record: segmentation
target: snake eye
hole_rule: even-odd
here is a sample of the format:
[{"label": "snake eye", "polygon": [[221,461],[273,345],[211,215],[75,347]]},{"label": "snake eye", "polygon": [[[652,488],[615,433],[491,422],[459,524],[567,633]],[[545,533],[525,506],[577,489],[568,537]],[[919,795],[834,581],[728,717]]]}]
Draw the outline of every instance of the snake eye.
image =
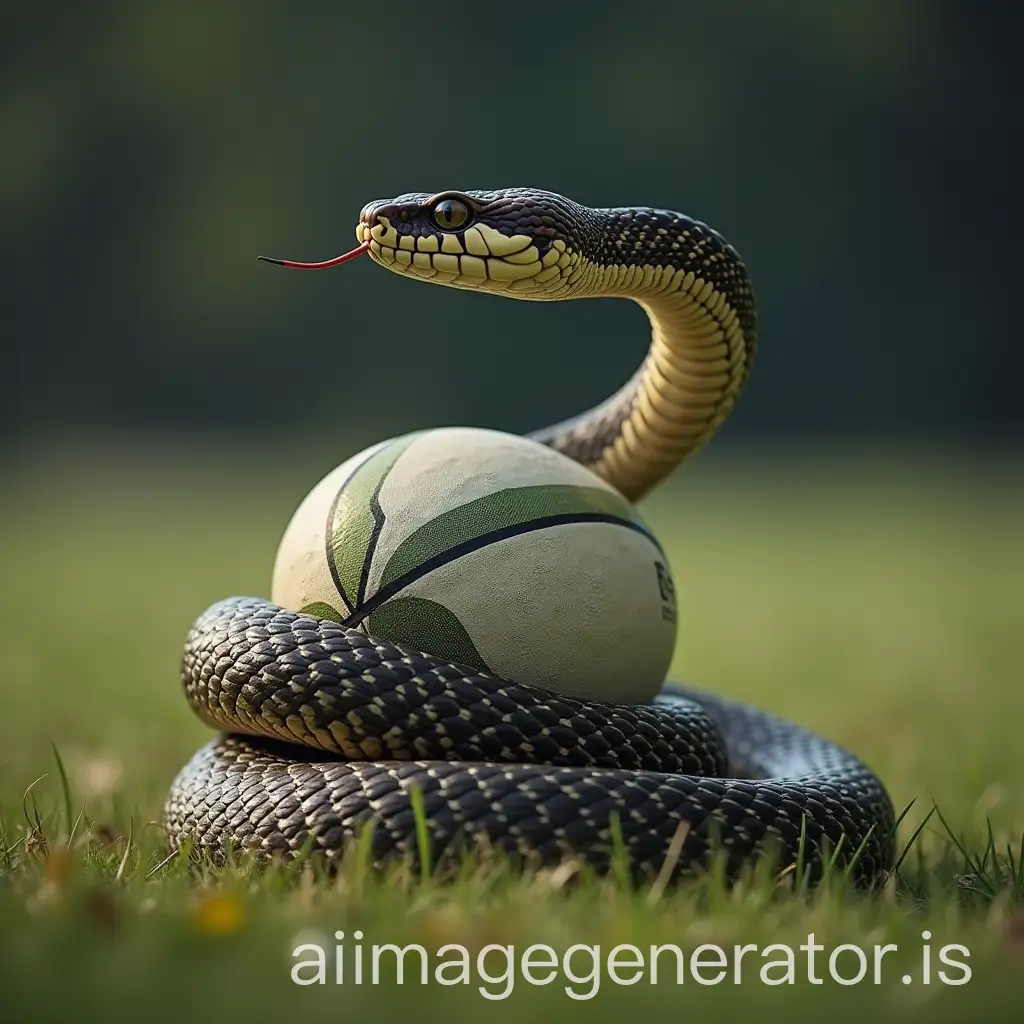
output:
[{"label": "snake eye", "polygon": [[432,217],[439,228],[446,230],[451,230],[463,227],[470,220],[470,208],[460,200],[452,198],[447,198],[439,201],[432,209]]}]

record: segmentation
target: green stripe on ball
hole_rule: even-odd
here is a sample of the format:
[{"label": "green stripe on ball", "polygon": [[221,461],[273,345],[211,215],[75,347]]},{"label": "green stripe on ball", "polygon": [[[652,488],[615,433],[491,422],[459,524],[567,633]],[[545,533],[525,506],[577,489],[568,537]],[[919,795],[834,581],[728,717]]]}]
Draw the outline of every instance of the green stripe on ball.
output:
[{"label": "green stripe on ball", "polygon": [[334,621],[340,624],[344,621],[344,615],[329,604],[325,602],[314,602],[304,606],[300,609],[300,613],[317,619]]},{"label": "green stripe on ball", "polygon": [[332,508],[328,538],[339,588],[348,606],[356,609],[362,600],[365,583],[375,548],[375,536],[379,533],[384,517],[377,500],[381,486],[395,463],[420,433],[411,433],[385,445],[359,466],[338,492]]},{"label": "green stripe on ball", "polygon": [[367,621],[369,635],[388,637],[401,637],[401,645],[428,653],[438,658],[470,667],[478,671],[489,671],[488,667],[462,624],[451,610],[440,604],[423,598],[409,596],[392,599],[374,611]]},{"label": "green stripe on ball", "polygon": [[378,591],[432,559],[457,546],[482,536],[525,523],[554,516],[593,513],[611,516],[646,528],[633,506],[623,497],[609,490],[571,485],[539,485],[528,487],[502,489],[445,512],[420,527],[401,543],[387,563],[378,586]]}]

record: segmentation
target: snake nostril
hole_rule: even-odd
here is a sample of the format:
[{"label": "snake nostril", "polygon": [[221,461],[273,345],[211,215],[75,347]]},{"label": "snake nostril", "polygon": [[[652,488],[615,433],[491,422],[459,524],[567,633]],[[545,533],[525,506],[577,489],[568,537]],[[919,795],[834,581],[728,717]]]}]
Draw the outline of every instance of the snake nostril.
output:
[{"label": "snake nostril", "polygon": [[387,216],[390,212],[390,207],[385,203],[378,200],[366,204],[362,209],[360,213],[360,222],[371,227],[379,223],[381,216]]}]

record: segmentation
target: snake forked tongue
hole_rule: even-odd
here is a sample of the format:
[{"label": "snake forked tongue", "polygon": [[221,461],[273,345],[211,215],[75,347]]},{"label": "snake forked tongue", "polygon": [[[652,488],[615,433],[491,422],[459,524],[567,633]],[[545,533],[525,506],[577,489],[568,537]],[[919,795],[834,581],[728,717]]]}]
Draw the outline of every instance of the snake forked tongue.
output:
[{"label": "snake forked tongue", "polygon": [[318,262],[303,262],[260,256],[258,260],[290,268],[308,270],[326,269],[344,263],[365,253],[369,248],[369,242],[364,242],[351,251],[327,260]]}]

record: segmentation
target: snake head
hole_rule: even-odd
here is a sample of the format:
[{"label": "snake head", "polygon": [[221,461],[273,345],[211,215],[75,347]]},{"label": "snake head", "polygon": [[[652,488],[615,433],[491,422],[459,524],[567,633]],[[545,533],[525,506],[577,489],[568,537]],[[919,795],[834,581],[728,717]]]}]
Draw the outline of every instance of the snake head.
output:
[{"label": "snake head", "polygon": [[498,292],[526,299],[563,299],[582,293],[591,266],[583,249],[591,226],[586,210],[564,197],[540,190],[511,188],[494,191],[415,193],[369,203],[363,208],[355,233],[360,244],[368,243],[371,258],[379,264],[404,275],[464,289]]}]

